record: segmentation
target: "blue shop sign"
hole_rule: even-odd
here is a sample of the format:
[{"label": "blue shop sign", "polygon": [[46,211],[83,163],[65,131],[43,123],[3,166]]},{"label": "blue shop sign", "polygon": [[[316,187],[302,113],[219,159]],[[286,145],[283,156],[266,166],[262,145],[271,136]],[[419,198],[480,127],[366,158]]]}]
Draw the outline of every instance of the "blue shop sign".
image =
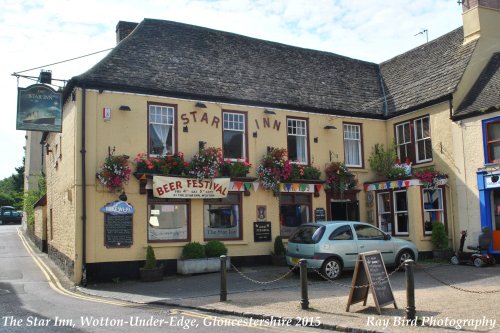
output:
[{"label": "blue shop sign", "polygon": [[[489,189],[490,188],[500,188],[500,184],[499,175],[487,175],[489,176],[485,176],[484,179],[485,188]],[[492,178],[495,177],[496,182],[493,181]]]},{"label": "blue shop sign", "polygon": [[105,205],[105,206],[100,209],[101,212],[104,213],[112,215],[131,215],[135,212],[135,208],[131,205],[124,201],[115,201]]}]

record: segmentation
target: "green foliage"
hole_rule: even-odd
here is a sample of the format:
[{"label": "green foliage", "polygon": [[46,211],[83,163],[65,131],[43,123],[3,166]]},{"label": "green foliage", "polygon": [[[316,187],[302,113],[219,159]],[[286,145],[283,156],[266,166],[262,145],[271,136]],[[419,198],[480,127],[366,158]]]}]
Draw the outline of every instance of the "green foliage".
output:
[{"label": "green foliage", "polygon": [[38,200],[40,200],[46,193],[46,180],[43,175],[38,177],[38,189],[33,189],[28,191],[24,193],[23,209],[26,214],[28,227],[32,227],[34,224],[34,206]]},{"label": "green foliage", "polygon": [[157,263],[155,255],[154,250],[151,245],[148,245],[146,255],[146,261],[144,267],[146,269],[152,269],[157,267]]},{"label": "green foliage", "polygon": [[389,170],[386,175],[388,179],[399,179],[408,177],[408,176],[404,167],[397,165],[393,165]]},{"label": "green foliage", "polygon": [[246,177],[248,174],[250,170],[251,166],[251,164],[244,160],[240,161],[232,161],[222,160],[219,166],[219,172],[221,176],[232,177]]},{"label": "green foliage", "polygon": [[285,255],[285,247],[283,243],[282,238],[281,236],[276,236],[274,243],[274,254],[277,255]]},{"label": "green foliage", "polygon": [[211,240],[205,244],[205,253],[207,257],[219,257],[222,255],[226,255],[227,253],[227,249],[225,245],[221,242],[217,240]]},{"label": "green foliage", "polygon": [[392,168],[394,167],[395,162],[397,158],[396,152],[394,144],[389,147],[385,149],[383,144],[378,144],[377,142],[374,146],[371,154],[369,158],[369,162],[370,168],[379,174],[379,176],[388,177]]},{"label": "green foliage", "polygon": [[201,244],[197,242],[190,242],[185,245],[182,252],[182,259],[192,259],[205,258],[206,256],[205,251],[205,247]]},{"label": "green foliage", "polygon": [[432,224],[432,232],[431,239],[432,243],[437,250],[443,250],[448,248],[448,237],[446,233],[444,224],[438,221],[433,221]]},{"label": "green foliage", "polygon": [[292,164],[292,168],[291,173],[288,179],[285,180],[298,180],[302,179],[309,180],[317,180],[321,177],[321,172],[318,167],[314,166],[315,165],[310,165]]}]

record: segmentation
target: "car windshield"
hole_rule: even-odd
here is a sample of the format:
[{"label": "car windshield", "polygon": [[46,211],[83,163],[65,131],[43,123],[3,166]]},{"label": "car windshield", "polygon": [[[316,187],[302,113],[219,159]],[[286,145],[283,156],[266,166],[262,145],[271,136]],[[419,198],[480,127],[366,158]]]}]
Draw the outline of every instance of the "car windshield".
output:
[{"label": "car windshield", "polygon": [[325,227],[317,225],[311,225],[307,226],[301,226],[293,233],[289,239],[289,242],[305,244],[314,244],[318,242],[322,237],[324,233]]}]

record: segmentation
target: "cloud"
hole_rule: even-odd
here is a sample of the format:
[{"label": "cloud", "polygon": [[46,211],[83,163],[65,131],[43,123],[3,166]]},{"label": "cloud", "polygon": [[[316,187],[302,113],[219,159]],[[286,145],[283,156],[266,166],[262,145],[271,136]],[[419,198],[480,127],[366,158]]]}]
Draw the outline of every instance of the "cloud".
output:
[{"label": "cloud", "polygon": [[[423,35],[413,36],[424,28],[429,31],[429,39],[433,39],[461,25],[461,8],[452,0],[386,0],[382,1],[364,0],[191,0],[151,0],[145,1],[119,0],[60,0],[56,1],[36,0],[25,1],[13,0],[3,0],[0,15],[0,47],[3,51],[3,65],[0,69],[0,87],[5,108],[0,126],[0,152],[3,157],[0,166],[0,179],[11,175],[22,162],[24,139],[25,132],[15,130],[17,79],[10,74],[17,71],[53,63],[115,46],[115,28],[119,20],[139,22],[144,18],[172,20],[236,33],[267,40],[308,48],[332,52],[358,59],[379,63],[426,42]],[[103,57],[106,53],[45,68],[51,70],[54,78],[67,79],[82,73],[91,67]],[[20,78],[19,85],[25,87],[35,82]],[[40,70],[36,69],[22,74],[38,76]]]}]

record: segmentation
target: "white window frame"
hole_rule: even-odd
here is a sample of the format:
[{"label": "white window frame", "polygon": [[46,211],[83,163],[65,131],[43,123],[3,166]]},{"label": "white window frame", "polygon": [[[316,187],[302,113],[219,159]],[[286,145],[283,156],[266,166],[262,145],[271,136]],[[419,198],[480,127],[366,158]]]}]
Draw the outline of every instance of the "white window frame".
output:
[{"label": "white window frame", "polygon": [[407,232],[400,232],[398,229],[398,213],[405,213],[408,217],[408,210],[404,210],[399,211],[397,210],[397,206],[396,193],[399,193],[404,192],[406,197],[406,208],[408,209],[408,194],[406,190],[399,190],[397,191],[393,191],[393,205],[394,223],[393,221],[395,231],[395,235],[409,235],[409,219],[407,216]]},{"label": "white window frame", "polygon": [[[415,150],[415,159],[416,163],[422,163],[432,161],[432,150],[431,129],[430,118],[429,116],[425,116],[420,118],[413,120],[414,126],[414,136],[415,144],[414,142]],[[420,160],[419,157],[419,149],[418,144],[420,141],[424,141],[429,140],[431,143],[431,151],[430,153],[431,157],[429,158],[424,159]],[[424,137],[423,122],[426,118],[427,119],[429,128],[429,132],[428,136]],[[418,139],[418,134],[422,135],[420,139]],[[424,156],[428,154],[426,150],[424,152]],[[424,144],[424,150],[425,148],[425,142]],[[420,123],[420,128],[419,126]]]},{"label": "white window frame", "polygon": [[[345,165],[349,167],[362,167],[363,165],[362,157],[361,134],[361,124],[349,124],[343,124],[344,134],[344,153]],[[346,142],[349,142],[347,141],[356,143],[357,149],[357,155],[359,163],[357,164],[351,162],[354,156],[351,156],[348,151]]]},{"label": "white window frame", "polygon": [[[411,129],[410,122],[402,122],[404,123],[397,124],[396,127],[396,136],[397,154],[402,163],[404,162],[402,157],[401,150],[404,149],[405,155],[406,157],[411,158],[411,152],[408,151],[408,147],[412,145],[411,138]],[[399,135],[400,131],[404,131],[403,132],[402,134],[404,142],[399,142]],[[408,134],[408,138],[406,138],[405,131],[405,130],[407,126]]]},{"label": "white window frame", "polygon": [[[236,158],[226,158],[224,155],[224,159],[230,161],[236,161],[244,159],[245,160],[247,159],[246,138],[246,115],[242,113],[223,111],[223,131],[227,131],[242,132],[243,136],[242,145],[242,152],[243,156]],[[232,120],[226,119],[226,116],[232,117]],[[224,145],[224,134],[223,136],[223,147]]]},{"label": "white window frame", "polygon": [[[175,154],[175,141],[176,137],[175,128],[175,107],[171,106],[155,104],[150,104],[148,107],[148,152],[149,156],[155,157],[160,156],[166,155],[167,152],[171,154],[171,155]],[[151,143],[151,125],[163,125],[167,127],[170,126],[171,135],[172,141],[171,149],[163,154],[155,154],[151,152],[150,141]]]},{"label": "white window frame", "polygon": [[303,119],[291,118],[287,118],[287,132],[288,136],[293,136],[303,138],[304,149],[303,152],[304,157],[304,161],[297,160],[291,161],[297,164],[308,165],[308,139],[307,120]]},{"label": "white window frame", "polygon": [[[393,224],[391,220],[391,210],[390,206],[388,211],[382,211],[381,208],[384,208],[383,201],[383,199],[384,195],[388,195],[390,201],[390,192],[378,192],[377,195],[377,215],[378,213],[377,220],[378,228],[389,234],[392,234],[392,224]],[[381,223],[382,219],[382,217],[381,219],[382,214],[389,214],[389,220],[387,228],[385,231]],[[389,200],[389,204],[391,204],[390,202]]]}]

